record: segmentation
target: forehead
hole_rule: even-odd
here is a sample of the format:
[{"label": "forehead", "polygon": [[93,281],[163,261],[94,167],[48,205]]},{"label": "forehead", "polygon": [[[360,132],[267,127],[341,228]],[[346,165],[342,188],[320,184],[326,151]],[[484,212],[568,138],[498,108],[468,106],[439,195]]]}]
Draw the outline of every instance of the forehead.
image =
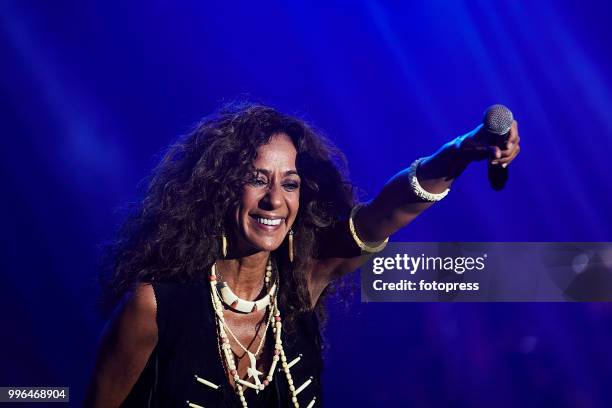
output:
[{"label": "forehead", "polygon": [[296,159],[297,153],[296,149],[288,135],[281,133],[272,136],[269,143],[266,144],[259,147],[257,151],[257,156],[253,164],[256,168],[267,169],[291,170],[296,168]]}]

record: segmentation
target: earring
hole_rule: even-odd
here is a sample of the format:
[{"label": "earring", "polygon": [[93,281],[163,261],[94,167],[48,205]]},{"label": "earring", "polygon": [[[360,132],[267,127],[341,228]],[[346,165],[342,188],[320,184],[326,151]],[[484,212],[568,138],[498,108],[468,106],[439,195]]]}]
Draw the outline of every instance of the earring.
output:
[{"label": "earring", "polygon": [[221,241],[222,239],[221,246],[221,251],[224,259],[225,258],[227,257],[227,239],[225,234],[223,233],[221,236]]},{"label": "earring", "polygon": [[293,262],[294,257],[293,244],[293,237],[294,233],[293,230],[291,230],[289,231],[288,242],[288,253],[290,262]]}]

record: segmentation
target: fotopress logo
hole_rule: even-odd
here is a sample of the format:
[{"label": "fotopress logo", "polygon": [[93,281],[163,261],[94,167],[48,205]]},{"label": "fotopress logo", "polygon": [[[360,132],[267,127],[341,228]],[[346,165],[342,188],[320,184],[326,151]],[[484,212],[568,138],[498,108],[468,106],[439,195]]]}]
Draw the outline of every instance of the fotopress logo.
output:
[{"label": "fotopress logo", "polygon": [[612,301],[612,243],[579,243],[515,242],[390,242],[383,250],[368,259],[361,273],[361,298],[363,302],[437,302],[528,301]]},{"label": "fotopress logo", "polygon": [[420,271],[451,271],[457,274],[462,274],[467,271],[477,270],[480,271],[485,269],[485,263],[488,255],[484,253],[480,256],[475,257],[471,256],[448,256],[444,257],[440,256],[426,256],[424,253],[419,256],[411,256],[407,254],[395,254],[395,256],[380,257],[376,257],[372,260],[373,264],[372,269],[373,273],[378,275],[390,270],[405,271],[413,275]]}]

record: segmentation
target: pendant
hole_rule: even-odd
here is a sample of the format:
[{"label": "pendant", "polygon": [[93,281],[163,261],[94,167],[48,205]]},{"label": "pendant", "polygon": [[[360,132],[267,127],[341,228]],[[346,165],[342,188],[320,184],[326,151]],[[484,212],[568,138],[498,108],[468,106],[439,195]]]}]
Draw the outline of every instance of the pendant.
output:
[{"label": "pendant", "polygon": [[256,358],[254,354],[247,350],[247,354],[250,361],[250,365],[247,370],[248,378],[253,377],[254,381],[254,383],[257,387],[256,392],[258,394],[261,383],[259,377],[259,376],[263,374],[257,370],[256,365]]},{"label": "pendant", "polygon": [[244,300],[237,296],[233,292],[226,282],[220,282],[216,284],[222,300],[227,306],[242,313],[252,313],[252,312],[265,309],[270,303],[270,300],[273,295],[276,288],[276,284],[271,286],[267,294],[257,301],[252,301]]}]

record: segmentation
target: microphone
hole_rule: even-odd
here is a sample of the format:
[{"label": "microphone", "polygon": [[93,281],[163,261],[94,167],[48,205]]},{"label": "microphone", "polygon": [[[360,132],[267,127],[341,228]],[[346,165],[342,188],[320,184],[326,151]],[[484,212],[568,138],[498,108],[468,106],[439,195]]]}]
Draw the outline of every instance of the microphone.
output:
[{"label": "microphone", "polygon": [[[493,144],[504,150],[510,134],[510,130],[514,119],[511,111],[506,106],[499,104],[491,106],[485,111],[483,121],[483,128],[493,140]],[[508,179],[508,167],[505,168],[500,165],[492,165],[489,161],[488,166],[488,176],[489,182],[494,191],[499,191],[503,189]]]}]

